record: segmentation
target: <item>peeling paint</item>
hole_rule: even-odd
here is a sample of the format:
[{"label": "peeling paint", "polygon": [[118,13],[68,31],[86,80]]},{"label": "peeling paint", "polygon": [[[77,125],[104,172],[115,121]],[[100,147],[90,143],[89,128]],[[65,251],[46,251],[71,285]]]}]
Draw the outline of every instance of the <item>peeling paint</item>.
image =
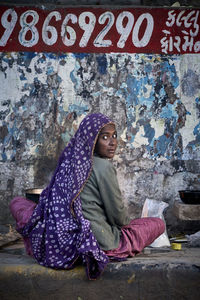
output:
[{"label": "peeling paint", "polygon": [[[125,104],[127,119],[127,128],[121,128],[126,134],[122,135],[122,140],[134,148],[145,147],[145,156],[169,158],[176,154],[180,158],[188,144],[195,150],[195,145],[194,141],[199,139],[199,116],[195,117],[197,109],[187,97],[195,94],[199,85],[199,75],[190,69],[184,69],[183,79],[181,81],[183,96],[180,95],[179,65],[180,61],[179,56],[164,56],[139,54],[135,55],[106,54],[102,55],[86,54],[66,54],[59,55],[48,53],[10,53],[1,55],[1,68],[0,79],[4,88],[1,95],[1,138],[4,150],[1,155],[3,161],[14,159],[18,149],[12,144],[11,140],[19,141],[23,139],[25,149],[32,154],[38,155],[38,146],[44,143],[44,128],[47,132],[50,126],[56,127],[65,144],[74,132],[69,127],[67,133],[60,131],[60,127],[65,126],[67,115],[73,113],[77,116],[82,116],[95,108],[110,115],[114,113],[114,100],[117,96]],[[182,138],[182,149],[176,149],[177,141]],[[12,86],[11,90],[5,82],[9,81]],[[191,78],[195,78],[195,83],[192,82]],[[22,130],[22,124],[25,124],[24,130]],[[107,81],[103,80],[106,75]],[[31,130],[35,133],[30,134]]]}]

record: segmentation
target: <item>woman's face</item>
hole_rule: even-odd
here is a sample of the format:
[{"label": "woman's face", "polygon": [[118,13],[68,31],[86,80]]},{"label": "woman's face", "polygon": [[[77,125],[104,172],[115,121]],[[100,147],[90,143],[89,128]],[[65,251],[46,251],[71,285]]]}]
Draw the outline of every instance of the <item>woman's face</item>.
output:
[{"label": "woman's face", "polygon": [[95,151],[100,157],[105,158],[113,158],[114,155],[117,147],[117,134],[116,129],[114,124],[109,124],[105,126],[104,126],[100,132],[98,139],[96,144]]}]

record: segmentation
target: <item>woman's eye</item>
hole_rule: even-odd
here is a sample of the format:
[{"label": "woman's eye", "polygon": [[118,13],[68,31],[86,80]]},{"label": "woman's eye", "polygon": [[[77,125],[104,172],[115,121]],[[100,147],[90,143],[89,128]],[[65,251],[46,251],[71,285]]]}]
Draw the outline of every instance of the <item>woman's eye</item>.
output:
[{"label": "woman's eye", "polygon": [[113,137],[115,139],[117,139],[117,134],[114,134]]},{"label": "woman's eye", "polygon": [[103,139],[106,140],[109,138],[105,135],[104,137],[103,135]]}]

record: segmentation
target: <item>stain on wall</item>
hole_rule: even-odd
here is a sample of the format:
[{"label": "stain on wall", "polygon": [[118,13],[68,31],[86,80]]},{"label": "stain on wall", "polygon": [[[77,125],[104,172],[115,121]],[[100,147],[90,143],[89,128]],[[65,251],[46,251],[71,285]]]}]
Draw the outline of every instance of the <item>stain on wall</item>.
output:
[{"label": "stain on wall", "polygon": [[[125,201],[132,216],[139,216],[143,204],[146,197],[166,201],[171,205],[178,196],[178,190],[182,188],[200,188],[200,177],[199,173],[200,155],[200,79],[199,67],[200,59],[199,54],[177,55],[120,54],[90,54],[18,53],[0,53],[0,80],[1,84],[0,105],[0,142],[1,178],[0,187],[1,203],[7,204],[13,195],[24,193],[24,189],[31,187],[44,187],[48,184],[60,153],[76,130],[81,120],[88,112],[101,112],[108,115],[118,124],[119,146],[114,162],[117,168],[121,187]],[[0,215],[0,223],[8,223],[11,219],[7,208],[7,214]],[[169,214],[168,219],[169,224],[174,223],[173,216]]]}]

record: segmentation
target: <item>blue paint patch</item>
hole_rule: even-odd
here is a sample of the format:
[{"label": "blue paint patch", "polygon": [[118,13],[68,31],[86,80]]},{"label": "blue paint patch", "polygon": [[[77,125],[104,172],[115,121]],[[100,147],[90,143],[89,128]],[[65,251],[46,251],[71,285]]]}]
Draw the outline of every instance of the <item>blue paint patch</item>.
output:
[{"label": "blue paint patch", "polygon": [[152,64],[148,64],[144,66],[146,67],[144,69],[146,73],[150,73],[152,70]]},{"label": "blue paint patch", "polygon": [[23,91],[28,90],[30,85],[26,82],[27,83],[24,83],[23,87]]},{"label": "blue paint patch", "polygon": [[37,56],[38,54],[34,52],[20,52],[18,55],[18,59],[17,61],[18,65],[25,66],[27,68],[28,68],[33,58]]},{"label": "blue paint patch", "polygon": [[67,53],[56,53],[46,52],[44,53],[47,58],[52,59],[56,59],[56,61],[59,57],[59,59],[63,59],[69,56],[68,55]]},{"label": "blue paint patch", "polygon": [[53,95],[55,98],[57,96],[58,92],[58,90],[56,89],[52,89]]},{"label": "blue paint patch", "polygon": [[198,142],[199,144],[200,140],[200,121],[199,124],[196,125],[193,131],[193,132],[196,137],[196,142]]},{"label": "blue paint patch", "polygon": [[138,95],[140,90],[142,86],[141,82],[136,79],[137,78],[130,76],[132,75],[128,75],[127,80],[127,89],[128,95],[126,101],[127,101],[127,105],[138,105],[139,103]]},{"label": "blue paint patch", "polygon": [[89,109],[87,105],[83,106],[82,106],[75,104],[71,104],[68,109],[70,114],[70,112],[77,112],[75,113],[79,116],[83,114],[84,114],[84,113],[89,111]]},{"label": "blue paint patch", "polygon": [[162,62],[161,66],[161,70],[164,72],[162,73],[167,72],[167,74],[168,74],[170,78],[170,82],[174,88],[177,88],[179,84],[179,79],[176,73],[175,65],[173,64],[169,64],[169,61],[166,61]]},{"label": "blue paint patch", "polygon": [[43,52],[41,57],[39,57],[38,62],[44,63],[46,60],[47,59],[52,60],[65,59],[69,56],[68,55],[67,53],[59,53],[47,52]]},{"label": "blue paint patch", "polygon": [[86,57],[89,57],[90,54],[88,53],[73,53],[73,56],[78,59],[82,59]]},{"label": "blue paint patch", "polygon": [[[162,156],[168,159],[172,158],[170,157],[175,157],[181,159],[182,153],[182,149],[183,148],[179,147],[179,142],[181,137],[180,133],[174,134],[170,133],[170,131],[166,130],[166,133],[158,138],[157,140],[152,139],[152,140],[151,144],[146,147],[151,157],[157,158]],[[167,125],[169,126],[171,125],[172,127],[174,126],[174,122],[173,124]],[[167,123],[171,123],[170,121]]]},{"label": "blue paint patch", "polygon": [[184,75],[181,84],[183,93],[187,96],[191,97],[195,95],[199,90],[199,75],[194,71],[190,69],[188,69],[188,70]]},{"label": "blue paint patch", "polygon": [[146,93],[147,91],[147,89],[144,85],[143,90],[143,92]]},{"label": "blue paint patch", "polygon": [[175,106],[169,103],[168,103],[162,108],[162,112],[161,110],[159,117],[160,115],[160,118],[167,119],[176,118],[178,117],[177,113],[175,109]]},{"label": "blue paint patch", "polygon": [[7,136],[4,138],[4,146],[8,144],[9,144],[10,140],[11,140],[15,133],[16,128],[14,126],[12,127],[7,126],[8,132]]},{"label": "blue paint patch", "polygon": [[96,57],[98,65],[97,68],[99,73],[103,75],[107,73],[107,59],[105,54],[101,56],[97,56],[97,59]]},{"label": "blue paint patch", "polygon": [[164,97],[166,94],[164,87],[161,87],[159,94],[160,97]]},{"label": "blue paint patch", "polygon": [[31,60],[38,55],[38,53],[34,52],[20,52],[20,56],[24,56],[22,57],[25,59]]},{"label": "blue paint patch", "polygon": [[[149,115],[149,113],[151,109],[152,105],[153,102],[155,98],[154,96],[154,92],[153,91],[149,94],[151,95],[148,97],[141,96],[139,100],[142,107],[143,106],[145,105],[147,108],[147,112],[146,112],[148,115],[148,118],[147,115],[146,116],[148,119]],[[152,116],[152,111],[151,114]]]},{"label": "blue paint patch", "polygon": [[8,161],[7,160],[7,156],[5,152],[4,151],[1,155],[3,163],[4,162]]},{"label": "blue paint patch", "polygon": [[23,81],[27,80],[26,79],[25,75],[23,74],[20,75],[20,80]]},{"label": "blue paint patch", "polygon": [[127,125],[128,131],[131,131],[133,121],[134,123],[135,121],[135,109],[132,105],[128,107],[127,110]]},{"label": "blue paint patch", "polygon": [[200,98],[197,97],[195,100],[196,104],[200,104]]},{"label": "blue paint patch", "polygon": [[144,125],[145,137],[148,138],[148,143],[149,141],[150,145],[153,140],[155,135],[155,129],[150,126],[152,125],[148,124],[146,124]]},{"label": "blue paint patch", "polygon": [[40,58],[39,56],[38,63],[45,63],[46,61],[46,56],[45,55],[42,55]]},{"label": "blue paint patch", "polygon": [[[131,105],[135,105],[134,106],[139,104],[142,106],[146,106],[150,111],[153,101],[155,100],[153,85],[154,87],[155,83],[152,78],[148,78],[148,76],[140,77],[139,78],[128,75],[126,84],[127,86],[127,94],[126,98],[127,106]],[[148,97],[144,95],[147,92],[147,88],[144,86],[147,85],[151,85],[152,87],[152,89]]]},{"label": "blue paint patch", "polygon": [[166,137],[166,135],[162,135],[162,137],[161,135],[157,141],[156,145],[156,149],[155,156],[165,156],[167,148],[168,148],[169,138]]},{"label": "blue paint patch", "polygon": [[55,71],[53,67],[54,66],[49,66],[46,73],[48,74],[46,75],[50,75],[55,73]]},{"label": "blue paint patch", "polygon": [[101,92],[99,90],[98,92],[94,92],[90,94],[94,97],[97,97],[101,95]]},{"label": "blue paint patch", "polygon": [[74,75],[74,71],[73,69],[70,73],[70,78],[74,84],[75,86],[77,84],[77,80],[75,76]]}]

